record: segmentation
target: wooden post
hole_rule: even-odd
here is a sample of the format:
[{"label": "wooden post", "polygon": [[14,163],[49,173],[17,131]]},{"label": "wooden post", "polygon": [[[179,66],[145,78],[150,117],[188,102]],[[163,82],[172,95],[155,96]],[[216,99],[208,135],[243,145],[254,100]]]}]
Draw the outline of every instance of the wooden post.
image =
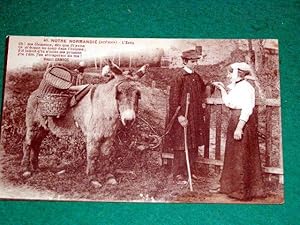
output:
[{"label": "wooden post", "polygon": [[[264,53],[263,40],[261,39],[256,39],[253,44],[253,47],[255,51],[255,69],[257,73],[257,74],[261,74],[261,73],[263,69],[263,61]],[[271,97],[270,95],[269,97]]]},{"label": "wooden post", "polygon": [[[221,158],[221,131],[222,113],[222,105],[218,105],[220,106],[217,106],[216,117],[216,137],[215,154],[215,158],[216,160],[220,160]],[[215,172],[219,174],[220,172],[220,166],[215,166]]]},{"label": "wooden post", "polygon": [[[204,132],[204,138],[205,136],[204,145],[204,158],[210,159],[209,158],[209,154],[210,136],[210,121],[211,107],[210,105],[206,105],[205,115]],[[204,165],[203,168],[204,171],[203,172],[204,175],[208,175],[209,173],[209,165]]]},{"label": "wooden post", "polygon": [[118,64],[120,68],[121,66],[121,62],[120,51],[118,54]]},{"label": "wooden post", "polygon": [[[166,133],[167,124],[168,126],[167,122],[169,121],[169,104],[170,88],[172,87],[168,86],[167,85],[167,90],[166,107],[165,123],[164,128],[165,126],[165,131]],[[167,168],[171,168],[172,165],[173,159],[169,159],[165,158],[162,157],[162,164]],[[162,156],[164,152],[165,153],[170,153],[169,150],[170,149],[166,149],[162,148]],[[165,139],[163,136],[162,141],[162,146],[164,146]]]},{"label": "wooden post", "polygon": [[[270,155],[272,148],[272,120],[271,122],[272,114],[272,108],[268,106],[266,108],[266,141],[265,145],[266,149],[265,154],[265,167],[270,167]],[[267,178],[270,180],[270,177]]]},{"label": "wooden post", "polygon": [[[270,156],[272,149],[272,107],[267,105],[266,108],[266,131],[265,154],[265,167],[270,167],[270,164],[271,160]],[[266,90],[267,96],[267,97],[271,97],[271,90],[270,88]],[[271,176],[268,175],[267,178],[269,181],[271,178]]]},{"label": "wooden post", "polygon": [[[166,89],[167,94],[166,107],[166,121],[168,121],[169,109],[169,103],[168,99],[169,101],[170,91],[171,87],[169,86],[167,86],[167,91]],[[168,125],[166,123],[165,121],[165,125]]]},{"label": "wooden post", "polygon": [[97,58],[95,56],[94,59],[95,68],[97,71]]},{"label": "wooden post", "polygon": [[[282,149],[283,151],[282,146],[282,135],[280,135],[279,144],[279,157],[280,157],[279,162],[279,166],[283,171],[283,156]],[[282,133],[281,115],[281,110],[280,106],[278,110],[279,116],[279,122],[280,132]],[[284,176],[285,175],[281,174],[279,176],[279,182],[280,184],[284,184]]]},{"label": "wooden post", "polygon": [[99,60],[100,61],[99,68],[101,72],[102,66],[102,57],[100,57]]}]

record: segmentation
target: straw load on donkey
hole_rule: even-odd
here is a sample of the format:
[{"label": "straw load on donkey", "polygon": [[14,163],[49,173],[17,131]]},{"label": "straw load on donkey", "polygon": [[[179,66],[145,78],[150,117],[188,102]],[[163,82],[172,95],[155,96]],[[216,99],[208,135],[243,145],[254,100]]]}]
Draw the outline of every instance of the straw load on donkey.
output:
[{"label": "straw load on donkey", "polygon": [[[131,123],[135,120],[140,96],[139,83],[137,79],[145,73],[145,65],[131,76],[124,76],[122,71],[115,65],[110,62],[111,70],[106,71],[116,75],[109,82],[95,85],[72,86],[71,72],[64,67],[54,66],[46,71],[38,89],[31,94],[28,100],[26,112],[26,134],[23,147],[23,154],[22,165],[24,170],[23,175],[25,177],[31,176],[32,172],[38,168],[38,159],[41,143],[48,133],[50,132],[59,137],[74,134],[78,128],[82,130],[86,143],[87,165],[86,171],[90,181],[95,186],[100,187],[101,185],[97,180],[95,168],[99,154],[109,155],[117,130],[121,123],[125,126]],[[71,90],[78,91],[70,97]]]}]

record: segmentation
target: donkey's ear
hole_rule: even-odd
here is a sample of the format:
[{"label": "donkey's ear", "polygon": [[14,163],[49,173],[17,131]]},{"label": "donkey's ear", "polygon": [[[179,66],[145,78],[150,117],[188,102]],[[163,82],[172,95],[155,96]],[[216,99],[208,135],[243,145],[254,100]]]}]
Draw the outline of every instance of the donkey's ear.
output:
[{"label": "donkey's ear", "polygon": [[138,79],[139,79],[144,76],[146,72],[148,67],[149,67],[149,64],[147,64],[143,65],[143,66],[133,73],[133,78],[137,80]]},{"label": "donkey's ear", "polygon": [[111,71],[116,75],[122,75],[123,72],[121,68],[117,65],[110,59],[108,59],[108,64],[110,68]]}]

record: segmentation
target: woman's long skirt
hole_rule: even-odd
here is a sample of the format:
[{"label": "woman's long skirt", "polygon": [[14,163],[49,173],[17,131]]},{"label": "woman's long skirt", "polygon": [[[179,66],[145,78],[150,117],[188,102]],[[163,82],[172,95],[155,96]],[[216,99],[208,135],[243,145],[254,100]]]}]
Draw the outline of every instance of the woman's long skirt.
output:
[{"label": "woman's long skirt", "polygon": [[265,197],[264,185],[262,171],[259,148],[257,130],[257,121],[255,112],[251,115],[243,130],[243,135],[241,140],[234,140],[234,132],[238,123],[241,110],[231,110],[231,115],[227,131],[227,137],[225,151],[224,164],[220,182],[220,192],[226,194],[230,197],[242,200],[251,200],[252,198]]}]

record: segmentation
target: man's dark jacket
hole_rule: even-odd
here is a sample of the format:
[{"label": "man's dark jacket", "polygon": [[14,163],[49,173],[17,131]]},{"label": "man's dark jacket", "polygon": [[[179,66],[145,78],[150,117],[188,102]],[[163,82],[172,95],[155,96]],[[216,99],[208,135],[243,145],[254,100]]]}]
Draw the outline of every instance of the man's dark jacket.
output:
[{"label": "man's dark jacket", "polygon": [[190,74],[181,68],[178,73],[174,74],[174,78],[171,83],[170,93],[169,100],[169,112],[167,118],[167,123],[168,125],[176,110],[179,105],[181,107],[179,112],[175,119],[170,132],[166,136],[164,140],[164,152],[171,152],[175,150],[184,150],[184,129],[179,123],[177,118],[181,115],[184,116],[185,114],[187,93],[190,93],[190,102],[187,119],[188,119],[187,134],[188,145],[189,149],[196,149],[200,146],[204,144],[204,112],[203,103],[205,98],[206,86],[203,81],[199,74],[195,73]]}]

